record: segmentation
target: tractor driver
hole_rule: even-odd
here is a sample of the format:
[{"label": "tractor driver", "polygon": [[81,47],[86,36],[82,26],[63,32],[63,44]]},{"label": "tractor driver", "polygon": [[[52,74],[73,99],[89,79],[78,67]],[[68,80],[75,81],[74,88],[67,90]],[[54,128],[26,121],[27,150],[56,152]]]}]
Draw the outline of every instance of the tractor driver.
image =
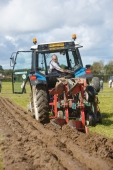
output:
[{"label": "tractor driver", "polygon": [[70,73],[70,70],[62,69],[59,64],[58,62],[58,58],[55,53],[54,55],[53,53],[52,58],[52,60],[50,62],[50,66],[49,73],[55,72],[62,73]]}]

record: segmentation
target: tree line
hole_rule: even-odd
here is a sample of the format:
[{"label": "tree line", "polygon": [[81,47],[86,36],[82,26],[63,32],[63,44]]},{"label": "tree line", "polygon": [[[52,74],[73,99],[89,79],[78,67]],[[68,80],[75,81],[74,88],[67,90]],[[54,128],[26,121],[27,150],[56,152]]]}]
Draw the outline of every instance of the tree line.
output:
[{"label": "tree line", "polygon": [[5,76],[7,77],[11,77],[12,73],[12,70],[11,69],[7,69],[7,70],[2,68],[2,65],[0,68],[0,73]]},{"label": "tree line", "polygon": [[113,61],[112,60],[107,63],[109,64],[104,65],[104,63],[101,59],[99,62],[94,62],[91,66],[93,74],[103,74],[104,75],[109,74],[113,75]]}]

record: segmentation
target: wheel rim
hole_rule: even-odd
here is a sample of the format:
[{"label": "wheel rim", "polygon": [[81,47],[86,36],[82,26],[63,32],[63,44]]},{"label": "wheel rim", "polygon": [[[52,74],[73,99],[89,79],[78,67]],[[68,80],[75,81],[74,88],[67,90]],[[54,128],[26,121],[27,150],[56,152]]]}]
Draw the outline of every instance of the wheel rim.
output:
[{"label": "wheel rim", "polygon": [[36,93],[36,86],[33,86],[33,97],[34,111],[36,120],[39,120],[38,108],[37,104]]},{"label": "wheel rim", "polygon": [[89,120],[86,120],[86,125],[89,126]]}]

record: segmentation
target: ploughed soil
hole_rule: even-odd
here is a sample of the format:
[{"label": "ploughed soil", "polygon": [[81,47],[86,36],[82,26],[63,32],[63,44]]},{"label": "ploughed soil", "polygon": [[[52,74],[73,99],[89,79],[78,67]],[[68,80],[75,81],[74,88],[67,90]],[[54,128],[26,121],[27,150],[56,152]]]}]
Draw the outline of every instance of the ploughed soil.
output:
[{"label": "ploughed soil", "polygon": [[29,113],[13,103],[9,99],[5,98],[0,98],[0,144],[2,160],[3,168],[5,170],[113,170],[113,139],[109,139],[103,136],[96,134],[92,133],[86,134],[79,132],[65,124],[61,130],[50,123],[44,125],[36,121]]}]

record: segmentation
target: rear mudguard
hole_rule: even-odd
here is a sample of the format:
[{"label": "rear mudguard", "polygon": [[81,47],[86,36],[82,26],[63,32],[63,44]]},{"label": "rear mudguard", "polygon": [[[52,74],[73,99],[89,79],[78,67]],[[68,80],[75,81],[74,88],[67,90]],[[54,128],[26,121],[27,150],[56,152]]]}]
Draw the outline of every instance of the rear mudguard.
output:
[{"label": "rear mudguard", "polygon": [[92,73],[88,73],[90,74],[86,73],[86,68],[80,68],[74,75],[75,77],[86,78],[88,79],[93,77]]},{"label": "rear mudguard", "polygon": [[[29,77],[30,82],[31,86],[34,85],[41,84],[46,85],[47,83],[46,78],[42,75],[38,73],[34,73],[36,74],[29,74]],[[33,80],[31,79],[30,78],[32,75],[36,76],[36,79]]]}]

